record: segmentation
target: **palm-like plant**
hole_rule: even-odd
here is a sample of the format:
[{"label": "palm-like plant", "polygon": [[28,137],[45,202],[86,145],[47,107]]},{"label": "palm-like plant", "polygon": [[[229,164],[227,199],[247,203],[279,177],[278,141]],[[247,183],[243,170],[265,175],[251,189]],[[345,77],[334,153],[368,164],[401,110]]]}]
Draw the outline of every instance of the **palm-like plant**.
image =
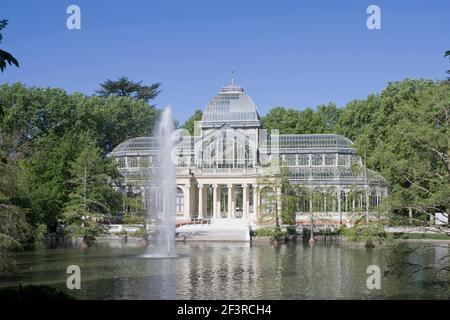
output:
[{"label": "palm-like plant", "polygon": [[113,80],[107,79],[104,83],[100,83],[101,89],[96,92],[102,96],[130,96],[134,98],[148,102],[156,97],[160,91],[159,88],[161,83],[155,83],[148,86],[142,85],[142,81],[136,82],[130,80],[126,77],[122,76],[117,80]]},{"label": "palm-like plant", "polygon": [[[449,50],[445,52],[444,57],[449,57],[450,60],[450,50]],[[450,74],[450,70],[447,70],[447,73]]]},{"label": "palm-like plant", "polygon": [[[19,67],[19,63],[15,57],[11,54],[10,53],[0,49],[0,71],[2,71],[3,72],[7,65],[7,64],[11,65],[13,64],[17,67]],[[5,28],[8,24],[8,20],[2,19],[4,20],[0,20],[0,44],[3,37],[1,33],[1,30]]]}]

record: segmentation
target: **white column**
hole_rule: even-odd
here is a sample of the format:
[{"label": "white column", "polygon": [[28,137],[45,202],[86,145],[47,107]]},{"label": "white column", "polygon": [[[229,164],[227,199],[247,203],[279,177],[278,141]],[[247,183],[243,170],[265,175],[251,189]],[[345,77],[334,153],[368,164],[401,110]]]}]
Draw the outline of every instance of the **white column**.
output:
[{"label": "white column", "polygon": [[342,199],[341,198],[341,187],[338,187],[337,190],[337,210],[339,215],[340,223],[341,225],[342,223],[342,218],[341,203]]},{"label": "white column", "polygon": [[203,185],[203,209],[202,213],[204,218],[207,214],[208,204],[207,206],[208,198],[208,192],[209,186],[207,185]]},{"label": "white column", "polygon": [[232,219],[236,218],[236,189],[234,185],[233,184],[231,189],[232,191],[232,195],[231,199],[232,207],[231,205],[232,211],[231,210],[232,215],[231,217],[234,218]]},{"label": "white column", "polygon": [[248,203],[248,186],[245,182],[242,186],[243,188],[243,218],[247,219],[249,218],[248,213],[249,206]]},{"label": "white column", "polygon": [[187,184],[184,189],[184,217],[190,219],[191,210],[190,209],[190,191],[191,187],[190,184]]},{"label": "white column", "polygon": [[356,194],[353,194],[352,197],[352,212],[355,212],[355,196],[358,196],[357,192]]},{"label": "white column", "polygon": [[217,194],[218,190],[218,186],[217,184],[213,184],[213,202],[212,206],[213,212],[213,217],[214,219],[219,218],[219,212],[220,208],[218,206],[218,199]]},{"label": "white column", "polygon": [[197,218],[200,219],[204,218],[203,217],[203,186],[202,184],[198,184],[198,214]]},{"label": "white column", "polygon": [[380,201],[379,203],[380,197],[380,192],[378,188],[376,190],[376,206],[378,211],[379,209]]},{"label": "white column", "polygon": [[258,186],[257,184],[253,184],[253,210],[254,218],[257,220],[259,208],[258,201],[259,197],[258,196]]},{"label": "white column", "polygon": [[217,192],[217,212],[218,218],[222,218],[221,211],[222,194],[222,189],[221,185],[218,185]]},{"label": "white column", "polygon": [[227,210],[228,208],[228,214],[227,218],[233,218],[232,207],[232,184],[229,184],[227,185],[228,189],[228,205]]}]

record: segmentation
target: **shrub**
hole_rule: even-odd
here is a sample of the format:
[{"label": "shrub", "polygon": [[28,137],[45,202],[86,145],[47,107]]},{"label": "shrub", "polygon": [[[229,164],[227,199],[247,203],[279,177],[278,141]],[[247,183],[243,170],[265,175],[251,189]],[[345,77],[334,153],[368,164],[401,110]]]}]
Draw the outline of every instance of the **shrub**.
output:
[{"label": "shrub", "polygon": [[37,286],[31,285],[22,287],[20,284],[18,287],[12,287],[4,288],[0,289],[0,300],[29,301],[32,300],[73,300],[74,298],[66,293],[60,290],[51,287],[45,286]]},{"label": "shrub", "polygon": [[133,237],[142,238],[146,239],[148,235],[147,230],[146,232],[145,228],[138,228],[140,229],[136,231],[129,234],[129,235]]},{"label": "shrub", "polygon": [[366,241],[383,240],[388,238],[390,236],[385,232],[383,224],[378,223],[370,223],[369,226],[362,224],[356,225],[351,228],[346,228],[339,231],[350,240],[353,241]]},{"label": "shrub", "polygon": [[297,230],[295,225],[290,225],[286,227],[286,231],[287,235],[297,235]]},{"label": "shrub", "polygon": [[271,237],[274,235],[275,229],[276,228],[270,227],[262,227],[264,228],[259,228],[255,230],[254,231],[254,235],[257,237]]},{"label": "shrub", "polygon": [[125,215],[123,218],[124,223],[127,224],[144,224],[145,220],[143,216],[133,215],[129,214],[125,214]]}]

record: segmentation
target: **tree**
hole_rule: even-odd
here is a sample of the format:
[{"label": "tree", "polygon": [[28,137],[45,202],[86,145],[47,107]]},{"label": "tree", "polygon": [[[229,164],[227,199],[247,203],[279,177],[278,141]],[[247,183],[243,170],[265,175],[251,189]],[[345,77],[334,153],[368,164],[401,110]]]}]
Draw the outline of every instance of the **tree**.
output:
[{"label": "tree", "polygon": [[142,100],[148,103],[152,100],[159,94],[160,90],[160,83],[155,83],[148,86],[141,85],[142,81],[136,82],[130,80],[126,77],[122,76],[119,79],[115,81],[108,79],[104,82],[100,84],[101,89],[96,92],[101,96],[119,96],[123,97],[127,96],[132,97],[138,100]]},{"label": "tree", "polygon": [[60,217],[64,204],[68,200],[68,195],[71,189],[68,182],[71,177],[70,172],[70,163],[76,156],[78,152],[78,137],[73,135],[68,135],[62,138],[52,135],[41,137],[35,144],[36,150],[32,157],[23,160],[21,166],[23,171],[20,179],[22,188],[28,196],[30,204],[29,221],[36,226],[44,223],[50,231],[55,230],[57,221]]},{"label": "tree", "polygon": [[356,139],[366,131],[373,121],[374,116],[380,107],[380,99],[378,95],[370,94],[366,100],[355,100],[348,103],[343,109],[337,125],[336,132],[342,134],[350,139],[354,141]]},{"label": "tree", "polygon": [[319,105],[316,109],[314,118],[315,120],[313,124],[316,133],[336,133],[336,129],[342,113],[342,109],[338,108],[334,103],[330,103],[326,105]]},{"label": "tree", "polygon": [[316,109],[307,108],[302,111],[296,110],[291,108],[287,109],[282,107],[276,107],[270,110],[268,114],[262,118],[263,126],[268,130],[279,129],[281,134],[312,134],[335,133],[341,116],[342,110],[336,107],[336,105],[331,103],[327,105],[319,105]]},{"label": "tree", "polygon": [[[445,52],[444,57],[449,57],[450,60],[450,50],[449,50]],[[448,72],[446,73],[450,74],[450,69],[446,71]],[[450,80],[450,77],[447,79]]]},{"label": "tree", "polygon": [[195,124],[197,121],[201,121],[202,117],[203,114],[201,110],[197,109],[191,117],[184,123],[183,128],[187,130],[191,135],[194,135],[195,131]]},{"label": "tree", "polygon": [[19,173],[19,169],[14,158],[0,150],[0,277],[13,275],[15,271],[15,262],[10,253],[15,250],[22,249],[22,245],[29,239],[32,238],[32,231],[26,219],[26,211],[21,208],[21,197],[17,181],[17,177]]},{"label": "tree", "polygon": [[94,236],[101,230],[95,222],[102,217],[110,215],[113,210],[117,210],[121,205],[120,193],[113,189],[110,182],[118,177],[117,167],[110,161],[100,158],[100,149],[93,146],[93,143],[86,139],[82,150],[72,163],[70,171],[72,177],[69,182],[73,187],[68,200],[65,204],[63,213],[64,223],[69,234],[90,237]]},{"label": "tree", "polygon": [[295,133],[296,124],[298,119],[298,110],[289,109],[289,110],[282,107],[276,107],[271,109],[267,115],[262,118],[263,125],[265,129],[269,131],[275,129],[279,129],[281,134],[291,133]]},{"label": "tree", "polygon": [[16,205],[27,212],[26,219],[34,228],[44,224],[50,232],[54,231],[66,203],[69,199],[69,195],[75,186],[69,182],[72,177],[70,170],[72,162],[82,150],[83,135],[88,135],[96,147],[100,149],[102,159],[118,145],[125,140],[138,136],[148,136],[160,111],[150,107],[144,101],[126,97],[115,97],[85,96],[81,94],[67,94],[64,90],[51,88],[44,89],[36,87],[29,88],[20,83],[0,85],[0,152],[14,160],[14,166],[17,173],[17,194],[21,196],[20,203]]},{"label": "tree", "polygon": [[289,181],[290,174],[288,168],[283,165],[279,166],[272,164],[272,166],[267,168],[266,174],[258,179],[258,183],[260,187],[261,207],[261,211],[266,213],[262,219],[273,219],[275,223],[275,231],[279,233],[281,221],[284,224],[291,224],[295,223],[295,216],[296,208],[295,204],[296,190],[295,186]]},{"label": "tree", "polygon": [[[19,63],[15,57],[13,55],[6,51],[0,49],[0,71],[2,71],[3,72],[7,65],[7,64],[11,65],[13,64],[17,67],[19,67]],[[8,25],[8,20],[2,19],[4,20],[0,20],[0,44],[3,38],[1,31],[2,30]]]},{"label": "tree", "polygon": [[[356,143],[366,146],[368,166],[381,172],[391,185],[391,193],[389,201],[391,205],[391,211],[405,216],[410,208],[416,213],[416,222],[427,223],[438,211],[448,215],[450,208],[450,153],[450,115],[450,83],[421,80],[404,80],[406,81],[392,83],[376,98],[378,106],[370,117],[370,122],[366,123],[364,129],[357,129],[364,133],[357,138]],[[363,138],[366,142],[360,143]]]}]

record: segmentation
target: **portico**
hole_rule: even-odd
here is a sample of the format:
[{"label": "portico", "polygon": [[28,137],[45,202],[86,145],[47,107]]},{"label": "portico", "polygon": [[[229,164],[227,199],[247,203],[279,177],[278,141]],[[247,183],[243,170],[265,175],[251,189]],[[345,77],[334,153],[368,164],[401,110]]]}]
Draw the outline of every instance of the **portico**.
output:
[{"label": "portico", "polygon": [[193,219],[207,219],[211,220],[226,219],[239,219],[254,223],[257,223],[258,208],[257,193],[257,185],[256,178],[236,179],[232,179],[235,181],[229,181],[230,177],[225,178],[217,177],[200,179],[188,184],[177,184],[177,189],[182,190],[184,199],[188,199],[192,201],[178,201],[184,203],[184,207],[178,206],[177,215],[179,220],[191,221]]}]

